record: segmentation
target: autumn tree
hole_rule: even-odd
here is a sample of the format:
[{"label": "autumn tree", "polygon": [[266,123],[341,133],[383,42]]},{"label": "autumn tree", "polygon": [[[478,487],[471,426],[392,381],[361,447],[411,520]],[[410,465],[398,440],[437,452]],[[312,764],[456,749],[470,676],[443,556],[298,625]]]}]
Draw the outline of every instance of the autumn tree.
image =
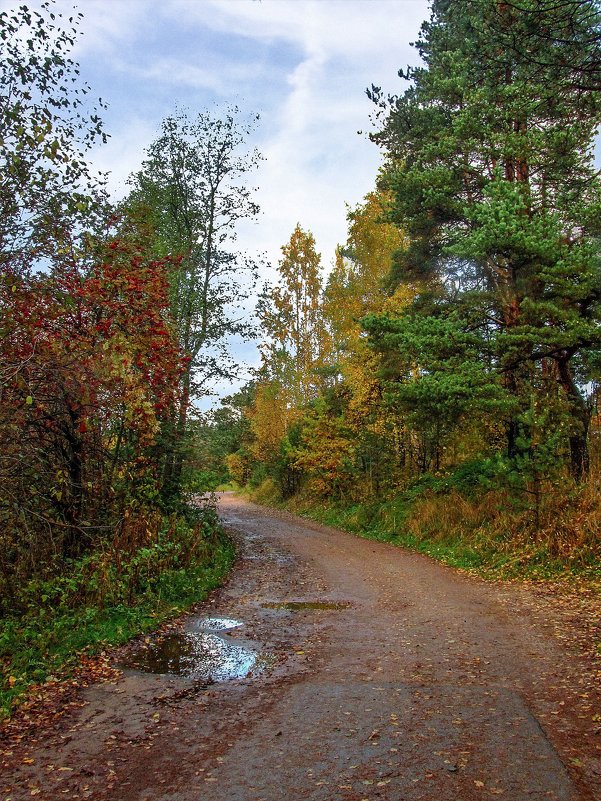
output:
[{"label": "autumn tree", "polygon": [[73,231],[89,226],[94,214],[102,211],[104,200],[101,184],[92,174],[84,155],[94,143],[106,140],[98,108],[88,102],[89,86],[78,80],[79,68],[69,55],[77,40],[81,14],[75,14],[67,20],[56,10],[54,2],[44,2],[37,11],[23,5],[14,11],[0,11],[0,267],[23,271],[41,263],[48,264],[73,241]]},{"label": "autumn tree", "polygon": [[301,475],[306,476],[306,489],[313,497],[330,498],[337,500],[356,498],[359,473],[357,466],[357,452],[361,447],[345,415],[344,393],[337,387],[323,394],[306,410],[299,428],[298,443],[294,453],[293,465]]},{"label": "autumn tree", "polygon": [[266,288],[258,310],[264,328],[263,363],[257,375],[254,397],[248,408],[251,438],[249,450],[257,469],[250,475],[275,478],[284,496],[296,492],[305,479],[307,490],[322,496],[356,498],[377,490],[392,481],[399,437],[399,422],[382,403],[382,385],[378,376],[379,358],[368,346],[360,323],[364,316],[377,310],[401,308],[405,302],[405,289],[390,297],[384,286],[394,252],[404,245],[404,235],[393,225],[384,221],[385,210],[390,199],[385,192],[375,191],[348,213],[349,233],[345,246],[337,248],[335,264],[323,288],[313,237],[297,225],[279,263],[280,279],[278,286]]},{"label": "autumn tree", "polygon": [[5,548],[0,566],[6,582],[12,570],[18,575],[25,569],[51,570],[61,557],[74,557],[97,545],[103,539],[114,536],[152,511],[159,488],[154,449],[162,422],[174,408],[181,364],[179,350],[168,321],[167,264],[143,258],[128,244],[113,240],[102,259],[90,272],[66,267],[59,273],[26,277],[6,271],[0,283],[0,305],[3,315],[0,355],[4,371],[0,404],[1,478],[0,513]]},{"label": "autumn tree", "polygon": [[248,411],[252,435],[251,452],[255,461],[254,477],[269,477],[279,482],[284,492],[290,494],[296,490],[298,473],[294,465],[294,427],[301,417],[303,408],[316,397],[324,381],[323,373],[329,348],[329,340],[322,312],[322,281],[320,273],[320,255],[316,252],[314,236],[297,225],[288,242],[282,248],[282,257],[278,263],[279,281],[274,287],[268,284],[264,287],[257,309],[263,332],[262,365],[256,376],[254,397]]},{"label": "autumn tree", "polygon": [[80,15],[65,20],[52,3],[44,3],[37,12],[24,6],[13,12],[0,12],[0,110],[0,517],[0,606],[14,607],[19,591],[34,576],[36,580],[66,571],[67,562],[113,542],[119,559],[147,542],[162,518],[157,502],[160,487],[156,450],[158,434],[176,406],[182,360],[169,319],[168,275],[176,268],[174,259],[154,259],[144,247],[138,222],[119,225],[84,157],[90,145],[105,138],[98,112],[87,104],[88,87],[80,82],[78,65],[68,56],[76,41]]},{"label": "autumn tree", "polygon": [[181,348],[188,358],[188,365],[183,375],[180,408],[166,435],[171,452],[166,459],[166,481],[176,495],[180,482],[183,455],[182,451],[191,400],[207,395],[216,379],[235,376],[236,367],[229,354],[229,338],[235,335],[249,336],[251,330],[240,307],[252,281],[255,266],[236,247],[236,229],[240,221],[257,216],[258,208],[252,198],[252,190],[247,184],[248,174],[257,166],[258,152],[244,149],[253,125],[242,120],[236,108],[221,114],[202,112],[191,118],[183,112],[163,120],[160,136],[151,144],[141,170],[130,179],[132,190],[126,202],[128,210],[145,217],[151,231],[150,247],[158,258],[167,255],[178,256],[170,276],[170,308]]},{"label": "autumn tree", "polygon": [[[324,293],[323,310],[325,322],[331,335],[335,364],[338,377],[337,385],[324,394],[323,403],[314,406],[304,440],[306,452],[301,455],[305,469],[315,469],[321,458],[342,468],[337,478],[331,470],[328,474],[332,480],[330,491],[334,488],[356,497],[377,492],[386,484],[395,481],[404,451],[400,446],[403,421],[383,404],[383,386],[380,374],[380,358],[368,345],[362,326],[364,316],[387,309],[399,311],[412,295],[405,287],[391,297],[386,290],[385,281],[390,272],[393,255],[405,246],[405,237],[398,227],[385,221],[386,210],[392,198],[389,193],[376,190],[367,194],[363,202],[348,211],[348,235],[345,244],[337,249],[335,264],[329,276]],[[327,483],[323,476],[317,483],[325,490]],[[310,430],[321,430],[324,436],[312,436]],[[343,459],[343,441],[346,436],[346,455]]]},{"label": "autumn tree", "polygon": [[330,343],[324,323],[321,305],[322,295],[322,281],[320,271],[320,255],[316,252],[314,236],[309,232],[305,232],[297,223],[288,243],[281,247],[283,256],[278,264],[279,284],[274,287],[265,287],[259,308],[259,314],[266,336],[263,348],[264,358],[268,370],[286,386],[292,404],[299,408],[316,395],[319,384],[319,368],[325,365]]},{"label": "autumn tree", "polygon": [[360,345],[362,338],[361,319],[368,314],[382,309],[385,304],[392,306],[385,288],[385,282],[391,270],[393,254],[405,246],[404,233],[396,226],[386,221],[386,214],[392,199],[391,193],[375,189],[366,195],[363,202],[347,211],[348,234],[346,243],[337,249],[334,267],[328,277],[324,299],[324,310],[338,351],[342,356],[345,350],[353,354]]}]

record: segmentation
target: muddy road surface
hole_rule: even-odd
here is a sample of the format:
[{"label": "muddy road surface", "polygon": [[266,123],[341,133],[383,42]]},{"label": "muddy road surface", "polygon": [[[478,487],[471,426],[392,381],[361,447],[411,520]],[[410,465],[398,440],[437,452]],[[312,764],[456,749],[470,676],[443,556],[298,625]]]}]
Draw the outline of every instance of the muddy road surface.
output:
[{"label": "muddy road surface", "polygon": [[224,493],[220,501],[222,518],[239,539],[240,556],[228,583],[167,636],[144,638],[114,656],[124,668],[118,680],[85,689],[80,703],[49,730],[4,751],[0,801],[75,799],[123,801],[477,801],[498,797],[504,801],[590,801],[601,796],[601,766],[594,694],[586,680],[586,663],[558,639],[552,614],[538,604],[527,588],[486,583],[389,545],[371,542],[284,514],[276,514]]}]

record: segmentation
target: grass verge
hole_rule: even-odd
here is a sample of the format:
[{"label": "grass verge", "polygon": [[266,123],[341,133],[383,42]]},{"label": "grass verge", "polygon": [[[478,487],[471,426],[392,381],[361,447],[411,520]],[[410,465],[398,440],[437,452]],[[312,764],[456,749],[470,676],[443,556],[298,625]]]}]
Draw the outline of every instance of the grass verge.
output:
[{"label": "grass verge", "polygon": [[[141,549],[127,561],[120,562],[118,571],[113,569],[110,551],[101,555],[93,554],[70,565],[70,571],[51,582],[37,583],[29,588],[29,601],[19,614],[7,614],[0,618],[0,718],[9,716],[31,687],[52,680],[67,677],[81,662],[82,657],[97,653],[108,647],[122,644],[138,634],[156,629],[161,623],[205,599],[209,592],[220,584],[232,565],[235,555],[234,546],[215,521],[194,527],[179,519],[176,525],[166,525],[161,537],[149,547]],[[100,574],[104,581],[102,593],[97,592]]]},{"label": "grass verge", "polygon": [[360,503],[343,503],[297,496],[283,502],[271,484],[249,493],[249,497],[259,503],[286,509],[296,514],[370,539],[387,542],[425,554],[453,567],[473,572],[488,578],[515,579],[537,581],[583,581],[594,587],[601,587],[601,545],[597,530],[599,496],[595,494],[594,507],[588,515],[589,497],[579,497],[572,507],[568,500],[558,509],[550,508],[538,529],[534,528],[530,511],[512,505],[506,496],[499,492],[490,491],[476,498],[454,491],[439,493],[430,491],[401,493],[393,499]]}]

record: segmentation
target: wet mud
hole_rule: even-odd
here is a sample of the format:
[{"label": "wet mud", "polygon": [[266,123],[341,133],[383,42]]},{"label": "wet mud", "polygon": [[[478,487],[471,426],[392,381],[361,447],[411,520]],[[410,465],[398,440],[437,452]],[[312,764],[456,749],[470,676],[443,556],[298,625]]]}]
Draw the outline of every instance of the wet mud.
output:
[{"label": "wet mud", "polygon": [[272,609],[295,612],[308,611],[331,611],[347,608],[351,605],[347,602],[315,601],[291,601],[273,602],[263,602],[262,607],[268,609]]}]

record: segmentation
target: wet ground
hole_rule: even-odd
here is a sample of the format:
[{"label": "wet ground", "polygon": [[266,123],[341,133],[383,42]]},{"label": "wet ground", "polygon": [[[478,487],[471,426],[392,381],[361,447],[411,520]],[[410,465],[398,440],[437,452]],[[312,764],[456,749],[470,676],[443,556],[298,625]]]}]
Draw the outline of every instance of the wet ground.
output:
[{"label": "wet ground", "polygon": [[366,541],[283,514],[275,514],[226,494],[221,501],[222,517],[240,539],[240,557],[228,584],[173,631],[142,639],[114,655],[124,672],[119,680],[87,689],[80,709],[74,710],[50,731],[4,755],[0,800],[77,798],[104,801],[466,801],[498,797],[507,801],[590,801],[601,796],[601,771],[598,697],[591,688],[588,662],[556,639],[552,611],[536,604],[527,588],[487,584],[388,545]]}]

